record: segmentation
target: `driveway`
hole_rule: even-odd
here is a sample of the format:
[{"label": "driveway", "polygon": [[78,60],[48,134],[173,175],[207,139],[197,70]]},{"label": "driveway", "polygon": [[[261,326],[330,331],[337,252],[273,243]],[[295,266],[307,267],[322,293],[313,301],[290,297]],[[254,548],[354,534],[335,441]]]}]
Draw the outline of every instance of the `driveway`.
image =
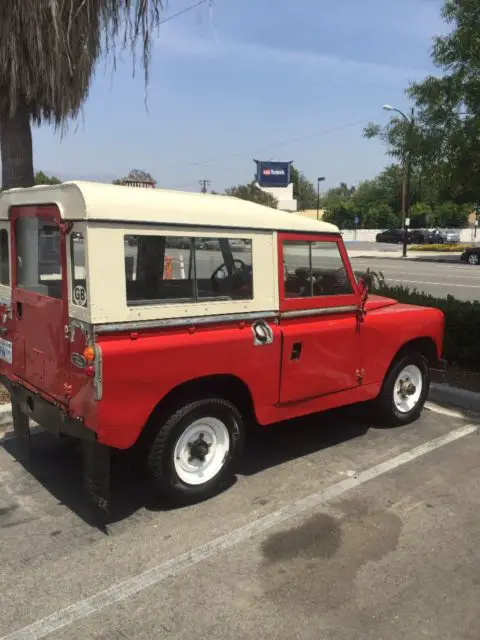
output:
[{"label": "driveway", "polygon": [[356,409],[331,413],[281,425],[251,436],[238,480],[227,492],[201,505],[167,512],[132,471],[127,456],[120,456],[114,466],[117,507],[109,536],[89,526],[80,491],[80,458],[71,443],[40,434],[34,437],[36,461],[29,475],[16,460],[14,442],[7,438],[0,449],[1,602],[0,635],[5,638],[105,639],[136,638],[282,639],[416,639],[455,640],[480,637],[478,606],[480,591],[480,442],[476,421],[435,407],[412,426],[384,431],[372,426],[367,412]]}]

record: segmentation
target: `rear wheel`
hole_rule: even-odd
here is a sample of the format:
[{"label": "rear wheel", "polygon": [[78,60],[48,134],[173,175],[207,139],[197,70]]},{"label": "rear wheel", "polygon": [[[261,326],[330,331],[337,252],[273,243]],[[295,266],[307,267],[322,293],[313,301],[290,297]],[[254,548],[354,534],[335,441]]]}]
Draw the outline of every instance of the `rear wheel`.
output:
[{"label": "rear wheel", "polygon": [[191,402],[171,413],[159,430],[148,455],[148,468],[149,474],[157,491],[173,505],[183,505],[202,501],[219,492],[232,478],[234,470],[243,450],[244,436],[244,422],[236,407],[229,401],[219,398],[211,398]]},{"label": "rear wheel", "polygon": [[478,265],[480,262],[480,258],[479,254],[475,253],[471,253],[468,257],[468,261],[470,265]]},{"label": "rear wheel", "polygon": [[428,395],[430,384],[430,372],[428,363],[425,357],[419,353],[411,352],[398,358],[391,368],[385,379],[381,392],[376,402],[377,411],[382,422],[388,426],[397,426],[409,424],[418,418],[421,413]]}]

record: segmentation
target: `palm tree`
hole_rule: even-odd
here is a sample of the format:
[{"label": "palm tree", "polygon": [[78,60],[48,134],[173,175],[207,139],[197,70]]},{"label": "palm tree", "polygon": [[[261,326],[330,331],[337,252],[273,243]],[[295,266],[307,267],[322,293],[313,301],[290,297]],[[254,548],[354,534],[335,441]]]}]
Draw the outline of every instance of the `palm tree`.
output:
[{"label": "palm tree", "polygon": [[142,46],[142,61],[147,83],[151,40],[154,29],[160,25],[164,0],[1,0],[0,13],[0,141],[3,188],[34,185],[31,125],[48,122],[60,127],[77,116],[88,93],[97,62],[102,53],[111,55],[114,62],[117,48],[130,49],[135,61],[135,47],[140,42]]}]

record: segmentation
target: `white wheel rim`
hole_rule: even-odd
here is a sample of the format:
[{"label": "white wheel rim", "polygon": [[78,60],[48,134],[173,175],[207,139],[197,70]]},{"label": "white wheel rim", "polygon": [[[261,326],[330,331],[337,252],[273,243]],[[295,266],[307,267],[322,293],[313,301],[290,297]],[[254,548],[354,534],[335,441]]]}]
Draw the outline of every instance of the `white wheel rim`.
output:
[{"label": "white wheel rim", "polygon": [[401,371],[396,380],[394,387],[394,403],[397,410],[402,413],[407,413],[413,410],[417,405],[422,394],[423,386],[423,378],[421,370],[416,365],[408,365]]},{"label": "white wheel rim", "polygon": [[470,264],[476,265],[479,261],[479,258],[477,254],[470,254],[469,259]]},{"label": "white wheel rim", "polygon": [[219,418],[205,417],[197,420],[188,426],[178,440],[174,450],[174,468],[180,480],[189,485],[197,486],[206,483],[215,477],[222,469],[230,447],[230,437],[227,427]]}]

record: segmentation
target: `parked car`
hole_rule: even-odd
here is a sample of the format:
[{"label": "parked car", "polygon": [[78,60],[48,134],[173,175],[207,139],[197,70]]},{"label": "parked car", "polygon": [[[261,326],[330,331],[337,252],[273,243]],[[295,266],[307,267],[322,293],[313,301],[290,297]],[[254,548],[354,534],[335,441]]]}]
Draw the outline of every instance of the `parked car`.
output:
[{"label": "parked car", "polygon": [[[376,237],[376,242],[382,243],[386,243],[401,244],[404,242],[404,231],[401,229],[390,229],[379,233]],[[407,230],[407,242],[409,239],[410,234]]]},{"label": "parked car", "polygon": [[428,244],[431,242],[430,235],[428,231],[424,229],[414,229],[409,232],[409,243],[416,244]]},{"label": "parked car", "polygon": [[[365,282],[356,280],[338,227],[234,198],[156,190],[130,189],[83,182],[34,189],[14,189],[0,194],[0,230],[11,245],[8,276],[0,282],[0,381],[11,394],[14,433],[18,440],[17,459],[28,459],[30,419],[57,436],[68,435],[83,441],[85,487],[95,507],[107,513],[110,501],[110,464],[112,451],[134,449],[155,490],[172,506],[199,502],[213,496],[231,483],[242,453],[247,425],[255,422],[259,427],[356,403],[369,403],[385,426],[407,425],[419,417],[429,393],[430,368],[440,368],[445,319],[440,309],[409,305],[371,294]],[[27,250],[29,227],[18,222],[36,217],[56,231],[58,279],[47,279],[42,291],[29,279],[19,280],[14,261],[21,250],[27,275],[38,269],[39,252]],[[217,247],[211,254],[193,250],[187,268],[182,256],[170,256],[165,240],[192,245],[202,232],[203,243]],[[131,252],[123,239],[126,234],[137,237],[137,268],[133,278]],[[84,232],[85,243],[68,252],[69,233]],[[70,231],[59,233],[64,221],[74,221]],[[246,246],[240,255],[232,249],[242,239]]]},{"label": "parked car", "polygon": [[480,265],[480,245],[476,245],[468,248],[462,253],[461,257],[461,261],[466,262],[471,265]]},{"label": "parked car", "polygon": [[443,229],[434,229],[429,232],[429,244],[455,244],[460,242],[460,235],[458,231]]}]

